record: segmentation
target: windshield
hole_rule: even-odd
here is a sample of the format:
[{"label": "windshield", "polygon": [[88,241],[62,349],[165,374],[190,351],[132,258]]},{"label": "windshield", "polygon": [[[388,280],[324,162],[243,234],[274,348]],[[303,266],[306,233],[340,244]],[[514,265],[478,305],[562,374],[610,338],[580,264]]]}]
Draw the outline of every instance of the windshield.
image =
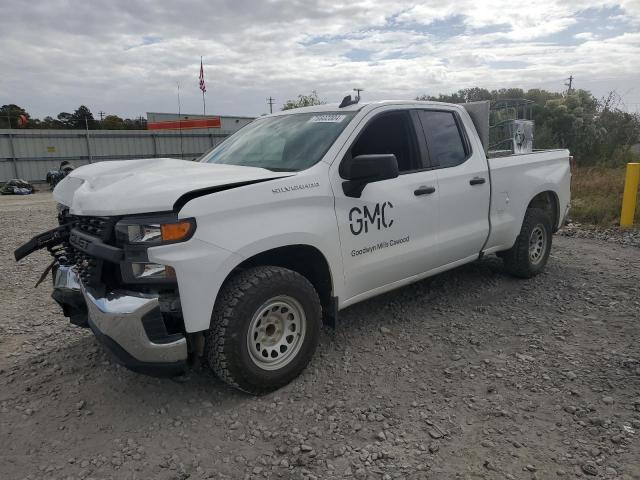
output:
[{"label": "windshield", "polygon": [[299,171],[310,167],[319,161],[352,118],[354,113],[306,113],[262,118],[255,121],[240,130],[201,158],[201,162],[257,167],[277,171]]}]

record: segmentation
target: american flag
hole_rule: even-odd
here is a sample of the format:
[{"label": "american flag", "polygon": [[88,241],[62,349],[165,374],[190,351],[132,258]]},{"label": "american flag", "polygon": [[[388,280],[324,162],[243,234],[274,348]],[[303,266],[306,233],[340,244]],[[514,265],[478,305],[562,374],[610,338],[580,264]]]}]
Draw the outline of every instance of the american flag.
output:
[{"label": "american flag", "polygon": [[204,94],[206,91],[206,87],[204,77],[203,64],[201,58],[201,64],[199,78],[199,85],[200,91],[201,89]]}]

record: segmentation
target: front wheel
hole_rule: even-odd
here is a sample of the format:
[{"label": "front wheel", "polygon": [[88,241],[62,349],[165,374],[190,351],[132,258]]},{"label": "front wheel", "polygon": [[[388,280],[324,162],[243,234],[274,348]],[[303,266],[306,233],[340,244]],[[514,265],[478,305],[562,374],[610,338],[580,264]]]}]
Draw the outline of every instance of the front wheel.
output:
[{"label": "front wheel", "polygon": [[316,349],[320,333],[322,313],[318,295],[313,286],[305,277],[293,271],[280,267],[262,266],[248,269],[237,274],[224,285],[214,308],[210,329],[206,335],[206,357],[211,368],[222,380],[239,389],[252,394],[261,394],[280,388],[298,376],[308,364]]},{"label": "front wheel", "polygon": [[552,242],[552,229],[550,217],[544,210],[536,208],[530,208],[526,212],[521,230],[513,247],[501,254],[506,270],[513,275],[522,278],[529,278],[536,275],[542,271],[546,265],[550,253]]}]

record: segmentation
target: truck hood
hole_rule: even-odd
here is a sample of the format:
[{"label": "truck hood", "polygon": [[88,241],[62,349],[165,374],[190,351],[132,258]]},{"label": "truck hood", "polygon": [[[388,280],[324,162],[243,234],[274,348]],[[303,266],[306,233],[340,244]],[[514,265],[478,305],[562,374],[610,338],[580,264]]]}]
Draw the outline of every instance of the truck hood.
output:
[{"label": "truck hood", "polygon": [[165,211],[172,210],[177,200],[183,195],[194,191],[261,181],[295,175],[291,172],[274,172],[260,168],[203,163],[166,158],[155,159],[107,161],[79,167],[56,186],[53,194],[55,201],[70,207],[71,214],[84,215],[121,215]]}]

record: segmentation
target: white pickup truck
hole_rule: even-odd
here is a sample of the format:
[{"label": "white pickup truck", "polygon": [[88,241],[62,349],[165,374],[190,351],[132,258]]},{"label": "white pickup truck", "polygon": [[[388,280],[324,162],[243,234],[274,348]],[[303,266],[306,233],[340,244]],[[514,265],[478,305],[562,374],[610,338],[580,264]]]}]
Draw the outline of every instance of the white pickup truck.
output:
[{"label": "white pickup truck", "polygon": [[199,357],[223,380],[244,391],[257,394],[277,389],[291,381],[305,368],[314,353],[323,321],[334,324],[339,310],[382,293],[494,253],[502,257],[507,271],[524,279],[542,271],[548,259],[554,232],[561,226],[570,202],[570,170],[568,150],[550,150],[490,159],[468,111],[460,105],[413,101],[385,101],[362,104],[345,101],[277,113],[257,119],[194,162],[171,159],[102,162],[77,168],[54,189],[61,226],[37,236],[14,252],[17,260],[39,248],[47,247],[53,255],[54,297],[74,324],[90,327],[98,339],[126,366],[140,372],[174,374],[182,371]]}]

